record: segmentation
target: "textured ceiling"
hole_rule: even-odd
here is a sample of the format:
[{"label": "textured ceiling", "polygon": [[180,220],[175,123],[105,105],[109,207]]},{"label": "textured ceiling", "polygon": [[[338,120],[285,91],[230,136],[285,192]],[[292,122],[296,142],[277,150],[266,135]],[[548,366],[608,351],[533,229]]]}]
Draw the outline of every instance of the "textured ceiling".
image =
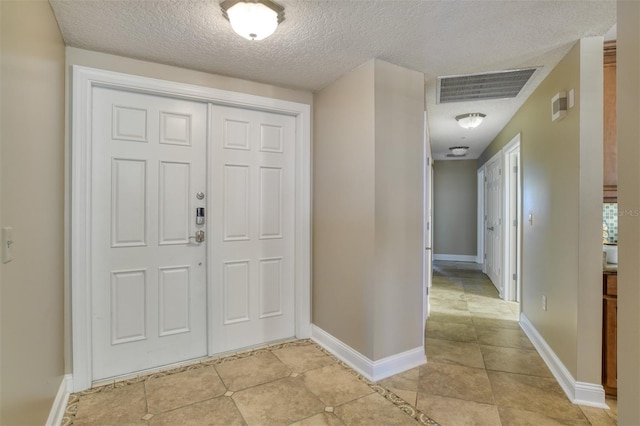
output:
[{"label": "textured ceiling", "polygon": [[[450,146],[465,144],[471,147],[467,158],[476,158],[504,126],[533,90],[580,37],[606,34],[615,23],[615,0],[595,1],[445,0],[277,0],[285,9],[285,20],[271,38],[258,42],[248,41],[235,34],[222,16],[218,0],[50,0],[66,45],[287,87],[316,91],[373,57],[425,73],[427,93],[427,109],[435,159],[444,158]],[[540,67],[518,97],[513,99],[443,104],[436,104],[436,77],[441,76],[484,72],[526,67]],[[466,130],[457,126],[454,117],[467,112],[482,112],[488,116],[478,129]]]}]

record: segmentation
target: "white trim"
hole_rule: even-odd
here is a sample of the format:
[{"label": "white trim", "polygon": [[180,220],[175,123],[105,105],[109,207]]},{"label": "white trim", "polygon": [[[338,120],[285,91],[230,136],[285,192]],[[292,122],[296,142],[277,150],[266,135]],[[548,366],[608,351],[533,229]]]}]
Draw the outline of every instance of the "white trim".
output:
[{"label": "white trim", "polygon": [[[520,179],[519,175],[521,172],[521,161],[519,161],[518,168],[518,172],[515,177],[511,169],[513,165],[511,161],[513,155],[520,152],[521,133],[518,133],[502,149],[503,171],[503,175],[502,218],[503,216],[502,231],[503,256],[502,263],[502,286],[504,290],[504,300],[513,301],[517,299],[518,290],[520,283],[521,274],[520,269],[520,254],[517,247],[511,247],[512,232],[516,232],[516,245],[520,245],[521,215],[521,197],[519,193],[516,199],[516,217],[512,217],[510,208],[512,203],[511,194],[512,185],[518,186]],[[512,269],[511,256],[512,250],[516,250],[517,255],[515,268]],[[511,224],[515,218],[517,222],[516,230]],[[513,284],[512,276],[515,274],[517,278]]]},{"label": "white trim", "polygon": [[484,226],[485,228],[484,213],[484,165],[477,170],[477,216],[477,256],[476,263],[484,265],[482,271],[486,273],[484,262]]},{"label": "white trim", "polygon": [[296,169],[296,297],[296,337],[306,338],[311,335],[310,319],[311,315],[310,287],[311,253],[311,127],[310,105],[210,88],[112,72],[77,66],[73,66],[72,89],[71,160],[71,270],[73,391],[88,389],[92,384],[91,311],[91,292],[89,284],[91,277],[91,231],[90,227],[91,209],[91,124],[92,88],[97,86],[199,101],[244,108],[257,109],[294,116],[296,120],[296,142],[297,146]]},{"label": "white trim", "polygon": [[422,345],[424,345],[426,325],[426,321],[430,314],[430,308],[429,293],[432,282],[433,267],[432,262],[432,221],[432,216],[431,212],[433,179],[431,142],[430,141],[427,112],[425,110],[424,115],[423,168],[423,204],[422,208],[423,226],[423,245],[424,249],[423,256],[423,282],[422,294],[423,316],[422,325],[423,329],[422,336]]},{"label": "white trim", "polygon": [[600,408],[609,409],[605,402],[605,393],[602,385],[576,381],[569,371],[526,316],[523,312],[520,316],[520,325],[522,329],[529,338],[536,349],[547,365],[569,399],[572,403]]},{"label": "white trim", "polygon": [[419,347],[375,361],[371,360],[333,336],[320,328],[312,324],[312,330],[311,339],[366,378],[372,382],[376,382],[396,374],[398,374],[426,363],[426,357],[423,345]]},{"label": "white trim", "polygon": [[469,255],[461,255],[441,254],[433,254],[433,260],[445,261],[468,262],[478,263],[477,260],[478,260],[477,256]]},{"label": "white trim", "polygon": [[51,408],[50,413],[46,422],[46,426],[56,426],[60,425],[63,419],[72,387],[72,376],[69,374],[63,377],[57,393]]}]

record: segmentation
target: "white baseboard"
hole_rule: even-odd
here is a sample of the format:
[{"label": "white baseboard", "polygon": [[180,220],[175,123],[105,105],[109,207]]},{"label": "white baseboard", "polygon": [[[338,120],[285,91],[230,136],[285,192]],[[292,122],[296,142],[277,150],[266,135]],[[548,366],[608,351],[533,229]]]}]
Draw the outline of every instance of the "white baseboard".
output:
[{"label": "white baseboard", "polygon": [[48,418],[46,422],[46,426],[59,426],[62,422],[72,387],[72,375],[68,374],[62,377],[63,378],[55,398]]},{"label": "white baseboard", "polygon": [[441,254],[433,254],[433,260],[447,261],[468,262],[478,263],[478,257],[474,255],[461,255]]},{"label": "white baseboard", "polygon": [[394,355],[387,357],[377,361],[373,361],[368,358],[317,326],[312,325],[312,332],[311,339],[314,341],[369,380],[375,382],[384,379],[393,375],[398,374],[426,363],[426,358],[423,346],[419,347]]},{"label": "white baseboard", "polygon": [[569,399],[572,403],[577,404],[607,409],[608,407],[605,402],[605,393],[602,385],[576,381],[571,374],[523,312],[520,316],[520,326],[528,337],[543,359]]}]

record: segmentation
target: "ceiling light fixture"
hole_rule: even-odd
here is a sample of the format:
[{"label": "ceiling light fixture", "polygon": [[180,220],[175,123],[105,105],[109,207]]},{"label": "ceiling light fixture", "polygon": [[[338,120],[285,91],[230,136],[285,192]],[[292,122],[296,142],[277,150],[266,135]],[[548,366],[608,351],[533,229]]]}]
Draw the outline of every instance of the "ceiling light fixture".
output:
[{"label": "ceiling light fixture", "polygon": [[225,0],[220,5],[222,9],[223,15],[230,23],[233,30],[238,34],[248,40],[262,40],[274,33],[279,23],[284,20],[284,8],[270,0]]},{"label": "ceiling light fixture", "polygon": [[468,146],[458,146],[454,147],[450,147],[449,149],[454,156],[461,156],[465,155],[469,148]]},{"label": "ceiling light fixture", "polygon": [[466,129],[475,128],[479,126],[482,122],[486,115],[481,113],[470,113],[457,116],[455,118],[460,126]]}]

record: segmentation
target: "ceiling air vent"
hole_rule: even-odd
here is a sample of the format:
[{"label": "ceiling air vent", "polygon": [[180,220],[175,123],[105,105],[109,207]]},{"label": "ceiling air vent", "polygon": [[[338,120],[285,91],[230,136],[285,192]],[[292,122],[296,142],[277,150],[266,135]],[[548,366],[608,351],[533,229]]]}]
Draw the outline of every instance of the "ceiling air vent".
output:
[{"label": "ceiling air vent", "polygon": [[536,70],[536,68],[530,68],[524,69],[502,71],[487,73],[442,77],[438,77],[438,103],[449,103],[508,98],[515,98]]}]

